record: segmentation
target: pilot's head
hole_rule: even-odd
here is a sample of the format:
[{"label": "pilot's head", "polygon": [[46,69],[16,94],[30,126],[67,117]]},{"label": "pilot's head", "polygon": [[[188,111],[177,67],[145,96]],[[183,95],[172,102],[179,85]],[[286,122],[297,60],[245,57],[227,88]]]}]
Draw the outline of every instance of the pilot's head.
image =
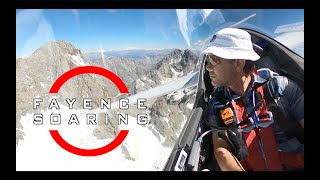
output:
[{"label": "pilot's head", "polygon": [[243,30],[235,28],[226,28],[217,32],[212,38],[208,46],[203,52],[207,54],[210,53],[221,58],[226,59],[241,59],[255,61],[259,59],[260,57],[253,49],[253,47],[250,34],[247,32]]},{"label": "pilot's head", "polygon": [[253,70],[254,66],[253,62],[259,59],[260,57],[254,50],[250,34],[244,30],[233,28],[226,28],[217,32],[212,38],[208,46],[204,51],[207,63],[206,68],[209,72],[212,84],[217,87],[222,86],[229,86],[232,81],[236,78],[249,75]]}]

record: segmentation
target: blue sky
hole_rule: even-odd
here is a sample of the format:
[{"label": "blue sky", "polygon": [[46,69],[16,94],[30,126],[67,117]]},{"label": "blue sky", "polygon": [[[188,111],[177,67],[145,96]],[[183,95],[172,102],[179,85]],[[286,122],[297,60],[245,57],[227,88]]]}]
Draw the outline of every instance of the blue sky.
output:
[{"label": "blue sky", "polygon": [[56,40],[63,39],[74,45],[78,48],[85,51],[96,50],[101,46],[105,49],[114,49],[138,48],[170,48],[184,46],[185,42],[177,26],[177,19],[175,10],[16,10],[16,55],[19,56],[26,54],[34,50],[50,40]]},{"label": "blue sky", "polygon": [[[48,9],[44,10],[16,10],[16,57],[29,55],[42,45],[49,41],[62,39],[71,43],[84,52],[96,50],[102,48],[108,50],[115,50],[131,48],[141,48],[145,49],[164,48],[188,48],[187,43],[179,29],[179,25],[177,22],[177,15],[175,9],[167,10],[159,10],[161,9],[147,10],[140,9],[138,10],[96,10],[55,10]],[[304,21],[303,10],[273,10],[232,10],[224,15],[226,20],[231,21],[238,21],[245,17],[254,11],[258,13],[255,19],[249,20],[264,28],[268,28],[272,30],[282,23],[294,23],[298,21]]]}]

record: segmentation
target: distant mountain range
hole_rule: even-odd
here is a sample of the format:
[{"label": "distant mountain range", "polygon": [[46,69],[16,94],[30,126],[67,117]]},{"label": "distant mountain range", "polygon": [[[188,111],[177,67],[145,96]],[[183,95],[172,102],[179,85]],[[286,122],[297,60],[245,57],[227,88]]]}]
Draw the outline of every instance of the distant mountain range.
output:
[{"label": "distant mountain range", "polygon": [[[147,59],[152,58],[150,59],[162,57],[168,54],[174,50],[175,49],[169,49],[151,50],[137,49],[133,49],[131,50],[120,50],[108,51],[104,51],[103,54],[106,57],[121,57],[127,59]],[[101,52],[90,52],[88,53],[84,53],[84,57],[88,60],[92,60],[92,61],[96,60],[101,57]]]}]

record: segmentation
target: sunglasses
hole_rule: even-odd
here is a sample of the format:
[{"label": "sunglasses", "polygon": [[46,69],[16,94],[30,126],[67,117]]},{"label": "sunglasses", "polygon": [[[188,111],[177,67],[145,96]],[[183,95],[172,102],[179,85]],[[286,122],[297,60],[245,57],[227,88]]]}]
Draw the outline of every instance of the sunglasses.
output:
[{"label": "sunglasses", "polygon": [[212,64],[210,65],[215,66],[220,63],[219,58],[218,57],[214,57],[214,58],[209,55],[206,55],[205,60],[206,62]]}]

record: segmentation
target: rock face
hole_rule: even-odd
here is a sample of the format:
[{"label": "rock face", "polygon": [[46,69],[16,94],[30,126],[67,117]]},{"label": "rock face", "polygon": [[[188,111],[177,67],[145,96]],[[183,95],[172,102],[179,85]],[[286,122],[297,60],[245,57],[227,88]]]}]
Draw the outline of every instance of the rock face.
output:
[{"label": "rock face", "polygon": [[138,93],[156,86],[162,84],[164,84],[168,82],[191,73],[196,69],[197,56],[188,49],[184,50],[176,49],[166,56],[159,62],[156,65],[153,70],[146,75],[142,76],[133,83],[131,87],[131,93],[134,94]]},{"label": "rock face", "polygon": [[[166,147],[172,147],[176,141],[191,110],[195,101],[196,87],[180,90],[157,98],[153,103],[149,105],[149,114],[150,118],[149,127],[153,134],[160,139],[160,135],[165,138],[162,144]],[[187,49],[185,50],[176,49],[169,54],[163,57],[154,67],[149,73],[143,75],[131,84],[130,89],[131,94],[135,94],[141,92],[177,79],[178,78],[194,72],[197,68],[197,57],[194,53]]]},{"label": "rock face", "polygon": [[[98,66],[103,67],[111,71],[121,78],[127,86],[131,95],[135,93],[132,88],[133,84],[135,84],[137,80],[144,76],[154,69],[155,65],[161,60],[160,57],[164,57],[161,55],[157,56],[153,55],[156,56],[152,59],[148,58],[144,59],[134,59],[115,56],[103,57],[98,57],[98,56],[94,59],[93,60],[91,56],[90,62],[95,65]],[[112,94],[117,95],[119,94],[119,90],[112,84],[109,82],[107,82],[108,87],[109,87]]]},{"label": "rock face", "polygon": [[190,113],[194,103],[195,99],[196,87],[193,87],[173,93],[160,97],[153,103],[151,107],[149,107],[150,113],[150,123],[152,127],[151,129],[154,129],[161,135],[166,139],[162,144],[166,147],[173,147],[182,129],[185,122],[186,122],[187,118]]},{"label": "rock face", "polygon": [[[55,95],[59,103],[68,106],[64,98],[76,98],[76,101],[74,105],[74,109],[83,109],[83,99],[88,97],[92,99],[92,104],[93,108],[99,107],[100,98],[105,97],[112,98],[112,97],[108,89],[104,84],[105,79],[99,75],[89,74],[79,75],[68,80],[61,88],[57,94],[49,94],[49,90],[58,77],[59,77],[64,73],[76,67],[80,66],[91,65],[86,62],[80,50],[76,49],[72,44],[62,40],[50,42],[39,48],[30,56],[26,58],[20,58],[16,60],[16,128],[21,130],[16,131],[17,142],[24,137],[23,128],[20,122],[20,118],[27,113],[39,113],[43,110],[47,110],[50,100]],[[37,97],[42,99],[41,105],[35,110],[33,110],[33,99]]]}]

